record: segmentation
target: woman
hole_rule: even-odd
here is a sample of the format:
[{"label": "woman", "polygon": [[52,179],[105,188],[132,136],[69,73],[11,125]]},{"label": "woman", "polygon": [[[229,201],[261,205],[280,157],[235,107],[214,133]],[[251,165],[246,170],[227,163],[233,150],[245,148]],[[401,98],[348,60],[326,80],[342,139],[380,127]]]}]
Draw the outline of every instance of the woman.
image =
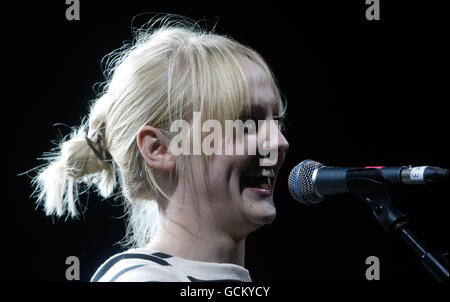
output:
[{"label": "woman", "polygon": [[[108,80],[102,95],[92,103],[90,113],[83,123],[50,159],[34,181],[38,189],[38,201],[42,202],[48,215],[77,215],[77,186],[82,182],[95,185],[105,199],[113,193],[117,180],[129,217],[127,235],[132,248],[107,260],[92,277],[92,281],[201,281],[222,280],[251,281],[249,273],[244,267],[245,239],[248,234],[263,225],[272,222],[276,213],[273,198],[274,183],[289,144],[279,130],[268,127],[236,134],[213,141],[212,147],[216,152],[228,146],[245,149],[244,155],[219,153],[195,155],[193,151],[175,156],[173,140],[175,135],[171,129],[176,121],[183,120],[190,126],[184,138],[191,142],[195,141],[193,114],[198,113],[202,123],[213,120],[223,125],[227,120],[258,121],[265,125],[283,117],[284,107],[273,75],[261,56],[251,49],[229,38],[201,30],[186,21],[167,18],[156,27],[157,21],[147,30],[139,31],[134,43],[113,54],[108,61]],[[277,156],[272,163],[261,166],[261,157],[274,150]],[[249,151],[251,143],[261,146],[256,154]],[[188,152],[193,150],[193,144],[188,144]],[[205,140],[205,132],[200,139]]]}]

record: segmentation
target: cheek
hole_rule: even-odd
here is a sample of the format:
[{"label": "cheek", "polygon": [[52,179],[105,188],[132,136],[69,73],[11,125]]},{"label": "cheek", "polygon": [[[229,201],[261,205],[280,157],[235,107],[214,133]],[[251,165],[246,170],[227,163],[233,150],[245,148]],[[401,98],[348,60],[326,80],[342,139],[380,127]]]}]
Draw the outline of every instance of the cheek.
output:
[{"label": "cheek", "polygon": [[[257,154],[258,148],[258,135],[255,133],[248,133],[239,138],[240,137],[237,138],[232,142],[235,147],[235,152],[232,154],[235,154],[239,156],[253,156]],[[240,159],[244,161],[246,160],[244,159]]]},{"label": "cheek", "polygon": [[209,174],[211,177],[218,178],[230,178],[234,174],[240,171],[242,166],[245,161],[244,156],[234,155],[219,155],[214,158],[210,167]]},{"label": "cheek", "polygon": [[[240,177],[242,172],[250,163],[257,151],[257,134],[245,134],[242,139],[233,138],[228,140],[224,139],[222,141],[223,155],[213,155],[208,172],[209,184],[216,193],[221,188],[224,190],[232,190],[238,192],[240,191],[235,187],[240,185]],[[229,145],[233,146],[233,152],[228,151],[228,153],[225,152],[225,146],[231,147]]]},{"label": "cheek", "polygon": [[211,163],[209,173],[209,177],[212,189],[216,191],[219,187],[228,189],[231,187],[232,190],[238,190],[234,186],[239,186],[240,182],[240,177],[243,169],[249,164],[250,160],[248,156],[240,155],[221,155],[215,157]]}]

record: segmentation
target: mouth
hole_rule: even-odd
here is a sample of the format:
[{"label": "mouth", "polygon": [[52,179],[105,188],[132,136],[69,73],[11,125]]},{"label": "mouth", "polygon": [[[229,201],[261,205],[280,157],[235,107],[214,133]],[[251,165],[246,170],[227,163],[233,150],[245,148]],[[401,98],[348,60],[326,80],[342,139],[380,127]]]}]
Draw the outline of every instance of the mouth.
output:
[{"label": "mouth", "polygon": [[272,167],[260,167],[259,165],[255,166],[256,165],[251,165],[242,172],[241,177],[241,190],[248,188],[259,193],[266,194],[272,194],[276,172],[276,170]]}]

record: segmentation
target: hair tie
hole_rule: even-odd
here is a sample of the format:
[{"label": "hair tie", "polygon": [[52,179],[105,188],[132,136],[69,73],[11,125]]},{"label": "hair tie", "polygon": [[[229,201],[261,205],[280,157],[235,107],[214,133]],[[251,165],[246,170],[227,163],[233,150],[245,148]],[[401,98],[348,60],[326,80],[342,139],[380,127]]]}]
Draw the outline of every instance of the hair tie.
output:
[{"label": "hair tie", "polygon": [[105,151],[102,145],[101,141],[101,137],[99,136],[97,140],[97,147],[98,145],[99,149],[96,148],[94,142],[93,142],[86,136],[85,135],[85,139],[88,145],[94,153],[100,160],[104,161],[108,161],[112,159],[112,158],[111,154],[107,151]]}]

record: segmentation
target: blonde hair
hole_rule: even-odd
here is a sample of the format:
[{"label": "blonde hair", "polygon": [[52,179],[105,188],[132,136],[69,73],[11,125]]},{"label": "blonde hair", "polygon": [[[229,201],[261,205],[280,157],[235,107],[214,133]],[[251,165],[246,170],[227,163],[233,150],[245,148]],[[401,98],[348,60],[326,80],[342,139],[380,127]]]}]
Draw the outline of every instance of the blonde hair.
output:
[{"label": "blonde hair", "polygon": [[91,103],[89,115],[80,126],[74,129],[69,137],[61,141],[58,148],[47,156],[47,163],[33,180],[38,203],[42,203],[47,215],[61,216],[66,213],[75,218],[78,214],[77,205],[79,185],[83,183],[95,186],[102,197],[106,198],[112,195],[118,180],[128,215],[127,243],[134,247],[142,247],[148,243],[156,229],[158,214],[158,203],[165,194],[155,179],[154,174],[141,155],[137,143],[137,133],[146,123],[168,132],[172,121],[179,119],[188,119],[196,111],[201,112],[204,120],[216,118],[238,119],[245,104],[249,102],[250,91],[238,58],[244,56],[261,66],[270,78],[281,108],[283,104],[274,78],[268,66],[258,53],[230,38],[202,30],[197,24],[180,17],[168,16],[151,20],[148,25],[136,32],[134,41],[106,56],[106,81],[101,94]]}]

